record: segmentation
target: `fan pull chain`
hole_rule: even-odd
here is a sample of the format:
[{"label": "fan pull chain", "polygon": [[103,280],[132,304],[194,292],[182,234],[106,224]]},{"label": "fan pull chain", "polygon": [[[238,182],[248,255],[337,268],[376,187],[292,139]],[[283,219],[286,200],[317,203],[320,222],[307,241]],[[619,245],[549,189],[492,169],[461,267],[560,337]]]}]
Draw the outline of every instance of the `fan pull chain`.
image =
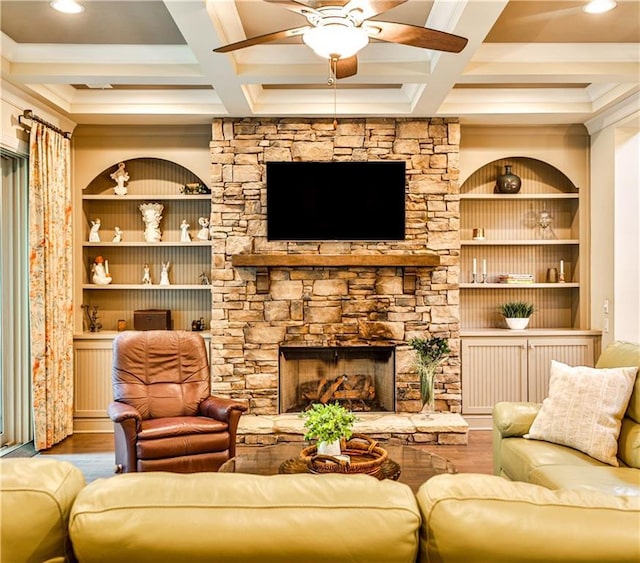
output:
[{"label": "fan pull chain", "polygon": [[333,125],[333,129],[336,130],[338,125],[337,116],[337,66],[338,58],[333,56],[329,57],[329,74],[328,85],[333,87],[334,116]]}]

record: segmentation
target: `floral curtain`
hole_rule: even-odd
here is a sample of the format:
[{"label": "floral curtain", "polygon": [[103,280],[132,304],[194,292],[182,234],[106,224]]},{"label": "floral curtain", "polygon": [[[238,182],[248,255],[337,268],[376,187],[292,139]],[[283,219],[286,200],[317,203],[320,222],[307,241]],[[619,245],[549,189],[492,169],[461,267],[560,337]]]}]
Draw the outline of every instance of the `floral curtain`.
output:
[{"label": "floral curtain", "polygon": [[40,123],[34,123],[30,133],[29,188],[30,286],[29,290],[33,403],[34,415],[34,441],[37,450],[49,448],[72,433],[73,421],[73,366],[72,361],[73,339],[72,310],[72,254],[70,152],[70,140]]}]

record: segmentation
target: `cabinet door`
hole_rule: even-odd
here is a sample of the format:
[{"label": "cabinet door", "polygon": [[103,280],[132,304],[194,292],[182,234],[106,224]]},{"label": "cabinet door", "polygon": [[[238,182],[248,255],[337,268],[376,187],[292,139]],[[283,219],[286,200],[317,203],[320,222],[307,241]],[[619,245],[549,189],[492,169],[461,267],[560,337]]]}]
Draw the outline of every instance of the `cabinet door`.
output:
[{"label": "cabinet door", "polygon": [[527,394],[527,342],[525,338],[480,338],[462,338],[462,414],[490,414],[495,403],[501,401],[525,401]]},{"label": "cabinet door", "polygon": [[573,366],[581,365],[593,367],[595,361],[594,342],[592,337],[586,336],[584,337],[529,338],[528,369],[529,376],[528,387],[528,400],[532,402],[541,402],[548,394],[549,373],[551,359]]}]

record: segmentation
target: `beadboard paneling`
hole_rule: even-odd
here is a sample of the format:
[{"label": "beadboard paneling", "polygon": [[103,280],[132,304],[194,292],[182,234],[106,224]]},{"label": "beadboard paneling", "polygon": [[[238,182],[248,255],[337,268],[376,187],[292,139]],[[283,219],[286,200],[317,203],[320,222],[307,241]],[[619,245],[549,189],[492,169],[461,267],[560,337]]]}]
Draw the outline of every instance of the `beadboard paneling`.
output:
[{"label": "beadboard paneling", "polygon": [[[471,340],[462,340],[462,360],[463,368],[462,372],[463,400],[462,406],[464,414],[490,414],[494,404],[499,401],[520,401],[526,393],[526,344],[525,340],[503,338],[487,344]],[[499,365],[501,369],[494,369]],[[473,365],[473,369],[468,368]]]},{"label": "beadboard paneling", "polygon": [[112,400],[111,370],[112,362],[112,340],[93,342],[88,347],[86,342],[76,342],[74,353],[74,417],[93,418],[91,417],[103,418],[107,416],[106,407]]},{"label": "beadboard paneling", "polygon": [[[497,284],[500,274],[533,274],[535,284],[546,284],[538,287],[519,285],[461,287],[460,297],[461,325],[463,329],[504,327],[504,322],[497,309],[501,304],[510,301],[528,301],[533,303],[537,310],[530,322],[530,328],[580,328],[580,198],[577,190],[564,174],[552,166],[535,159],[520,157],[496,160],[484,166],[471,175],[461,188],[461,225],[460,284],[472,283],[473,260],[476,259],[476,281],[482,282],[483,265],[486,260],[486,284]],[[503,173],[505,164],[512,164],[512,172],[521,177],[523,186],[518,194],[493,194],[497,176]],[[559,269],[563,261],[565,284],[547,284],[547,275],[549,268]],[[552,218],[550,229],[544,230],[538,223],[539,215],[544,209]],[[473,240],[473,229],[484,229],[484,240]]]},{"label": "beadboard paneling", "polygon": [[528,366],[529,370],[529,391],[528,400],[534,402],[542,402],[548,395],[550,369],[551,361],[555,360],[573,366],[583,365],[593,367],[595,356],[593,339],[577,338],[567,338],[562,341],[538,338],[529,340]]},{"label": "beadboard paneling", "polygon": [[[187,169],[178,164],[166,160],[153,158],[136,158],[125,162],[125,169],[131,179],[125,183],[129,193],[142,194],[157,194],[161,193],[172,194],[179,194],[181,187],[188,183],[202,182],[197,176]],[[85,194],[112,194],[115,183],[109,176],[117,170],[117,162],[113,166],[101,172],[87,187],[84,191]]]},{"label": "beadboard paneling", "polygon": [[512,165],[512,173],[518,175],[522,180],[521,190],[532,194],[555,193],[559,192],[572,193],[578,192],[569,179],[560,171],[547,163],[534,159],[522,157],[514,157],[505,159],[499,159],[484,166],[472,174],[463,185],[461,193],[483,193],[487,194],[494,193],[496,178],[503,173],[507,164]]},{"label": "beadboard paneling", "polygon": [[461,328],[506,328],[504,320],[498,309],[501,304],[510,301],[527,301],[534,304],[536,311],[530,320],[529,328],[577,328],[577,302],[579,292],[578,288],[565,287],[558,283],[558,288],[528,288],[519,286],[493,289],[463,289],[460,299],[461,323]]},{"label": "beadboard paneling", "polygon": [[[102,242],[109,242],[113,239],[114,229],[117,225],[123,232],[123,241],[132,242],[145,242],[144,235],[145,226],[138,206],[146,200],[127,199],[127,195],[117,200],[85,200],[83,206],[84,215],[83,240],[87,242],[91,224],[96,218],[100,218],[101,222],[100,237]],[[155,192],[155,197],[149,198],[148,202],[159,202],[164,206],[160,227],[163,242],[179,242],[181,235],[180,225],[183,219],[190,225],[191,238],[195,239],[200,228],[198,220],[201,216],[210,219],[211,213],[210,201],[200,199],[191,199],[188,195],[181,199],[175,199],[162,201],[157,194],[163,192]]]},{"label": "beadboard paneling", "polygon": [[[85,304],[99,307],[99,316],[104,330],[116,330],[119,318],[125,320],[129,329],[133,329],[133,310],[150,309],[169,309],[172,313],[173,330],[190,330],[192,321],[203,317],[208,328],[211,317],[212,304],[210,292],[205,290],[166,290],[152,287],[148,289],[134,290],[87,290],[83,291]],[[87,330],[86,324],[83,330]]]},{"label": "beadboard paneling", "polygon": [[[484,228],[486,241],[539,240],[577,239],[579,235],[578,214],[578,199],[545,199],[541,200],[519,199],[511,199],[507,196],[501,196],[494,199],[461,199],[461,240],[472,240],[474,228]],[[552,222],[546,233],[538,224],[538,214],[544,210],[551,214]]]}]

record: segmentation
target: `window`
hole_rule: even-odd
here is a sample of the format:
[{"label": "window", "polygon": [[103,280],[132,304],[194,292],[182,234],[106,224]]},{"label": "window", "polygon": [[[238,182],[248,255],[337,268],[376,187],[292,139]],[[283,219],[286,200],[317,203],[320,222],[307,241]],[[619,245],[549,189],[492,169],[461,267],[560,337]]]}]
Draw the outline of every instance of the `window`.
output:
[{"label": "window", "polygon": [[1,149],[0,153],[2,166],[2,182],[0,204],[0,344],[0,455],[32,440],[30,387],[29,321],[28,246],[28,159]]}]

